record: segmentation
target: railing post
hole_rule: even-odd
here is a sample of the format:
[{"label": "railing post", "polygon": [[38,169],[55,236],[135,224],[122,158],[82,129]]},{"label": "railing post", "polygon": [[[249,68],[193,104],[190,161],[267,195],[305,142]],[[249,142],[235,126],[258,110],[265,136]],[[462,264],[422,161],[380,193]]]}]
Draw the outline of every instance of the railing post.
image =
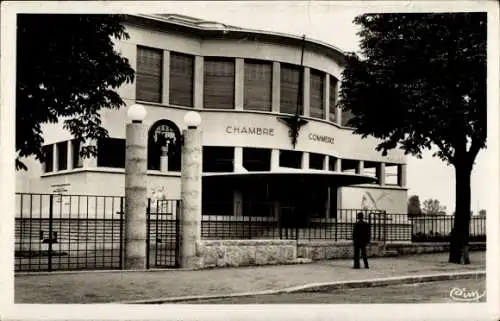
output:
[{"label": "railing post", "polygon": [[151,208],[151,197],[147,199],[146,219],[146,229],[147,227],[146,236],[146,269],[150,269],[150,228]]},{"label": "railing post", "polygon": [[[182,212],[182,204],[181,200],[177,200],[176,203],[176,207],[175,228],[176,245],[175,250],[175,267],[179,267],[180,266],[181,258],[181,248],[180,223]],[[200,220],[200,231],[202,224],[202,220]]]},{"label": "railing post", "polygon": [[49,228],[48,257],[48,272],[52,271],[52,244],[53,224],[53,196],[51,193],[49,196],[49,203],[50,201],[49,208]]},{"label": "railing post", "polygon": [[123,246],[124,242],[123,223],[125,213],[124,212],[124,197],[120,197],[120,215],[119,222],[120,228],[119,235],[120,233],[119,252],[119,270],[123,269],[123,256],[124,248]]}]

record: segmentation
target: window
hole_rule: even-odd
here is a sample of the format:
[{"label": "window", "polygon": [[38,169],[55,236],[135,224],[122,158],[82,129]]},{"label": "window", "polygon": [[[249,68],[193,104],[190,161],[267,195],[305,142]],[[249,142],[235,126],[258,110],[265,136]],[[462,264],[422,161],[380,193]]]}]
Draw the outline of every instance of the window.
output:
[{"label": "window", "polygon": [[170,57],[170,65],[169,96],[170,104],[175,105],[193,107],[193,93],[194,71],[194,56],[171,52]]},{"label": "window", "polygon": [[280,150],[279,161],[279,167],[297,168],[301,168],[302,158],[302,152],[285,150]]},{"label": "window", "polygon": [[341,170],[342,172],[355,174],[357,170],[358,166],[358,162],[357,160],[343,159],[342,158],[341,165]]},{"label": "window", "polygon": [[272,107],[272,63],[255,61],[249,61],[245,60],[244,69],[244,109],[249,110],[271,111]]},{"label": "window", "polygon": [[161,103],[162,95],[162,80],[163,58],[163,51],[158,49],[148,48],[139,46],[137,50],[136,86],[136,100],[143,101]]},{"label": "window", "polygon": [[331,76],[330,75],[329,94],[329,119],[332,123],[337,121],[336,116],[337,93],[337,87],[338,81],[335,77]]},{"label": "window", "polygon": [[385,166],[385,184],[388,185],[398,185],[398,167],[400,167],[396,164],[392,164],[386,163]]},{"label": "window", "polygon": [[80,155],[80,150],[81,146],[80,141],[76,140],[72,140],[71,142],[73,147],[72,154],[72,167],[75,168],[81,168],[82,166],[82,159]]},{"label": "window", "polygon": [[375,178],[377,178],[378,169],[380,166],[380,164],[376,162],[371,162],[365,161],[364,164],[364,168],[363,175],[368,176]]},{"label": "window", "polygon": [[270,171],[271,167],[271,149],[247,148],[243,148],[243,166],[246,170],[251,171]]},{"label": "window", "polygon": [[344,126],[348,126],[348,122],[354,117],[352,113],[349,111],[342,110],[342,123],[340,123]]},{"label": "window", "polygon": [[203,146],[203,172],[234,172],[234,147],[221,147]]},{"label": "window", "polygon": [[320,72],[315,70],[311,70],[310,79],[310,116],[312,117],[324,119],[325,118],[324,95],[324,74]]},{"label": "window", "polygon": [[311,169],[315,169],[322,170],[324,165],[324,160],[325,156],[320,154],[312,153],[310,153],[309,156],[309,168]]},{"label": "window", "polygon": [[328,156],[329,158],[329,165],[328,163],[329,167],[328,170],[331,171],[335,171],[335,165],[337,161],[337,158],[332,156]]},{"label": "window", "polygon": [[57,152],[57,169],[60,170],[66,170],[68,164],[67,159],[68,147],[68,143],[66,140],[65,142],[61,142],[56,144]]},{"label": "window", "polygon": [[[202,182],[203,186],[202,201],[202,215],[217,215],[232,216],[234,211],[233,198],[233,191],[231,187],[226,184],[222,183],[216,183],[212,182],[208,183]],[[202,223],[202,237],[206,236],[205,235],[205,229],[206,225]]]},{"label": "window", "polygon": [[106,138],[98,141],[97,152],[97,167],[102,167],[125,168],[125,139]]},{"label": "window", "polygon": [[302,91],[300,87],[301,82],[300,79],[300,68],[297,66],[281,64],[280,77],[280,113],[296,114],[297,105],[300,104],[299,109],[299,113],[302,114],[302,102],[301,95],[299,98],[299,94],[302,95]]},{"label": "window", "polygon": [[47,146],[43,146],[42,149],[44,156],[44,170],[46,173],[54,171],[53,170],[53,151],[54,145],[45,145]]},{"label": "window", "polygon": [[213,109],[234,109],[234,98],[235,76],[235,65],[234,60],[206,57],[204,60],[204,87],[203,96],[204,108]]}]

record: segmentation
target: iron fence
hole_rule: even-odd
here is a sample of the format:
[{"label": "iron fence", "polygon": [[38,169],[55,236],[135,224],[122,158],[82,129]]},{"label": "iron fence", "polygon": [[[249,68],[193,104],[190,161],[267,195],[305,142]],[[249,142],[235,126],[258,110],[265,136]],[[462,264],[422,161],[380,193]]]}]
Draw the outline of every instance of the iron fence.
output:
[{"label": "iron fence", "polygon": [[[124,196],[34,194],[17,193],[16,198],[15,235],[15,271],[91,270],[96,269],[121,269],[123,265],[125,219]],[[236,215],[201,215],[201,238],[206,240],[231,239],[281,239],[304,240],[351,240],[357,213],[362,212],[371,229],[371,240],[389,242],[395,241],[414,242],[447,242],[453,225],[453,216],[428,216],[410,217],[405,214],[389,214],[384,211],[360,209],[341,209],[330,211],[320,208],[314,213],[307,216],[294,206],[281,206],[271,203],[253,205],[244,203],[236,206]],[[147,209],[147,267],[179,267],[180,256],[181,202],[177,200],[149,201]],[[486,217],[472,217],[470,229],[470,241],[486,241]]]},{"label": "iron fence", "polygon": [[122,197],[89,195],[21,194],[16,194],[15,241],[15,271],[34,271],[112,269],[122,269],[122,256],[124,223],[123,214],[124,201]]}]

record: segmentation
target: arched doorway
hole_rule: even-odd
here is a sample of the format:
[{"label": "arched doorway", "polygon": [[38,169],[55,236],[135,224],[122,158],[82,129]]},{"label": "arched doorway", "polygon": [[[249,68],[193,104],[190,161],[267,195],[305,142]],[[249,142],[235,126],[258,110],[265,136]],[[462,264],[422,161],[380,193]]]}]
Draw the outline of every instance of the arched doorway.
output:
[{"label": "arched doorway", "polygon": [[181,134],[179,129],[175,123],[169,120],[161,119],[153,124],[150,129],[148,135],[148,170],[162,170],[161,165],[161,160],[162,156],[168,156],[168,171],[180,171],[181,167]]}]

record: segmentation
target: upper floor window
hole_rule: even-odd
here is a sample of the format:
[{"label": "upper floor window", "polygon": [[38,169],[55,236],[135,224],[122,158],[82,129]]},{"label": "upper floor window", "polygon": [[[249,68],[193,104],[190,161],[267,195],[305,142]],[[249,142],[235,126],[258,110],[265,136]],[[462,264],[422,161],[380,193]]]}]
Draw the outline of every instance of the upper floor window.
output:
[{"label": "upper floor window", "polygon": [[194,56],[172,52],[170,54],[170,64],[169,97],[169,103],[173,105],[186,106],[193,107],[194,60]]},{"label": "upper floor window", "polygon": [[309,156],[309,168],[312,169],[322,170],[324,167],[324,163],[325,155],[313,153],[310,153]]},{"label": "upper floor window", "polygon": [[163,58],[163,52],[162,50],[138,46],[137,51],[136,85],[136,99],[142,101],[161,103],[162,97],[162,80]]},{"label": "upper floor window", "polygon": [[80,141],[75,139],[71,141],[72,147],[72,167],[74,168],[78,168],[82,167],[82,158],[80,154],[81,145]]},{"label": "upper floor window", "polygon": [[336,78],[332,76],[330,76],[329,91],[329,107],[328,105],[329,111],[329,120],[332,122],[336,122],[336,114],[337,94],[337,86],[338,82]]},{"label": "upper floor window", "polygon": [[124,139],[108,138],[98,140],[97,153],[97,167],[102,167],[125,168],[125,150],[126,148]]},{"label": "upper floor window", "polygon": [[57,164],[58,162],[57,169],[60,170],[66,170],[68,167],[68,161],[67,163],[68,157],[68,143],[69,142],[65,141],[56,144],[57,152]]},{"label": "upper floor window", "polygon": [[42,149],[44,156],[44,170],[46,173],[54,171],[53,170],[53,151],[54,145],[45,145],[47,146],[43,146]]},{"label": "upper floor window", "polygon": [[299,106],[299,113],[302,114],[302,101],[301,97],[302,91],[300,88],[300,77],[301,75],[299,66],[290,65],[286,64],[281,64],[280,73],[280,113],[296,114],[297,106]]},{"label": "upper floor window", "polygon": [[234,109],[235,74],[235,64],[234,59],[230,59],[206,57],[204,59],[204,83],[203,98],[204,108],[213,109]]},{"label": "upper floor window", "polygon": [[244,67],[244,109],[249,110],[271,111],[272,99],[272,63],[259,61],[245,60]]},{"label": "upper floor window", "polygon": [[312,117],[324,119],[325,115],[324,96],[324,73],[315,70],[311,70],[310,77],[310,116]]}]

